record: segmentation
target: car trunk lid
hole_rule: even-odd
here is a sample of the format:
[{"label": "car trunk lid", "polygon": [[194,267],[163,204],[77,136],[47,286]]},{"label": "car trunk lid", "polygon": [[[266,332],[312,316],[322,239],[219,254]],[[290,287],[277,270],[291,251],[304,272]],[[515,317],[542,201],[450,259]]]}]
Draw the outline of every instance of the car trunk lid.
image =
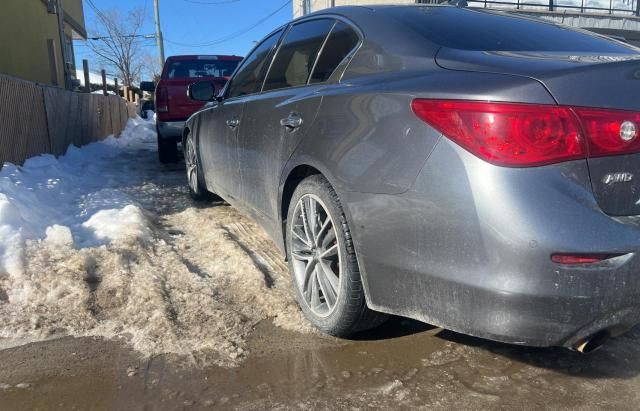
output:
[{"label": "car trunk lid", "polygon": [[[592,107],[611,110],[611,119],[616,119],[621,126],[625,119],[639,127],[638,117],[640,112],[640,54],[614,54],[608,55],[583,53],[533,52],[495,52],[442,48],[436,58],[438,64],[445,69],[506,74],[529,77],[541,82],[560,105],[575,107]],[[640,215],[640,150],[634,149],[636,143],[630,142],[630,150],[610,155],[601,153],[596,155],[591,154],[587,160],[591,177],[593,191],[600,207],[605,213],[616,216],[631,215]],[[639,131],[633,140],[640,139]],[[586,119],[581,119],[584,126]]]}]

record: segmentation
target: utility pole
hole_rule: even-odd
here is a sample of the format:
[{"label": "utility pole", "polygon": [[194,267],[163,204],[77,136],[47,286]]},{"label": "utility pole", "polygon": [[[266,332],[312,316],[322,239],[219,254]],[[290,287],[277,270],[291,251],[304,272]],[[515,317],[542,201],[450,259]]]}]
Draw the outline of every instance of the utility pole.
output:
[{"label": "utility pole", "polygon": [[61,57],[62,57],[63,69],[64,85],[65,89],[71,89],[71,80],[69,72],[69,68],[67,63],[66,48],[66,43],[64,33],[64,21],[63,0],[55,0],[58,25],[59,36]]},{"label": "utility pole", "polygon": [[165,59],[164,52],[164,46],[163,39],[160,22],[159,4],[159,0],[154,0],[155,17],[156,37],[158,51],[159,53],[160,71],[162,71],[164,64]]}]

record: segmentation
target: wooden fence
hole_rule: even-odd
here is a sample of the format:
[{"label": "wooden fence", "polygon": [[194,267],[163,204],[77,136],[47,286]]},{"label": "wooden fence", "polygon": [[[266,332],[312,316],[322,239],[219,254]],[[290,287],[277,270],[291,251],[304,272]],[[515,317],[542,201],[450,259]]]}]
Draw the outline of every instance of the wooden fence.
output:
[{"label": "wooden fence", "polygon": [[73,92],[54,87],[50,87],[6,76],[0,74],[0,166],[6,162],[21,164],[30,157],[47,153],[58,155],[64,154],[70,144],[79,146],[100,140],[112,134],[119,135],[130,117],[136,116],[135,106],[118,96],[106,96]]}]

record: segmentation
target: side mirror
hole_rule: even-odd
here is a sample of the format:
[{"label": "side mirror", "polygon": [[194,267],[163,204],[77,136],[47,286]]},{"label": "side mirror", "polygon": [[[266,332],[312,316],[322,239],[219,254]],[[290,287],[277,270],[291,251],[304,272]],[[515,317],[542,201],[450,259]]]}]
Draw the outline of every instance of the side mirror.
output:
[{"label": "side mirror", "polygon": [[140,83],[140,88],[141,90],[146,92],[153,93],[155,90],[155,83],[151,81],[144,81]]},{"label": "side mirror", "polygon": [[188,95],[192,100],[201,101],[206,101],[206,102],[215,100],[215,86],[210,82],[204,81],[191,83],[188,88]]}]

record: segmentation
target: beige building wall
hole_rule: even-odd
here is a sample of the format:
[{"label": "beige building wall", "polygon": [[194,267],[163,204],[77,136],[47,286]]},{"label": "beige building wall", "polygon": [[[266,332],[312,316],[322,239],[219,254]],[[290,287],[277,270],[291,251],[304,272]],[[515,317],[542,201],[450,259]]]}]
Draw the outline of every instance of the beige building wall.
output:
[{"label": "beige building wall", "polygon": [[[416,0],[333,0],[334,6],[353,5],[384,4],[412,4],[416,3]],[[332,0],[310,0],[309,3],[311,7],[311,12],[327,8],[332,6]],[[303,15],[305,0],[293,0],[293,13],[294,17],[299,17]]]},{"label": "beige building wall", "polygon": [[[0,0],[2,4],[2,11],[0,17],[0,73],[44,84],[64,86],[64,63],[62,57],[57,15],[48,13],[47,0]],[[73,57],[72,38],[86,38],[82,0],[64,0],[65,17],[65,33],[68,58],[73,64]],[[75,77],[75,69],[70,72]]]}]

